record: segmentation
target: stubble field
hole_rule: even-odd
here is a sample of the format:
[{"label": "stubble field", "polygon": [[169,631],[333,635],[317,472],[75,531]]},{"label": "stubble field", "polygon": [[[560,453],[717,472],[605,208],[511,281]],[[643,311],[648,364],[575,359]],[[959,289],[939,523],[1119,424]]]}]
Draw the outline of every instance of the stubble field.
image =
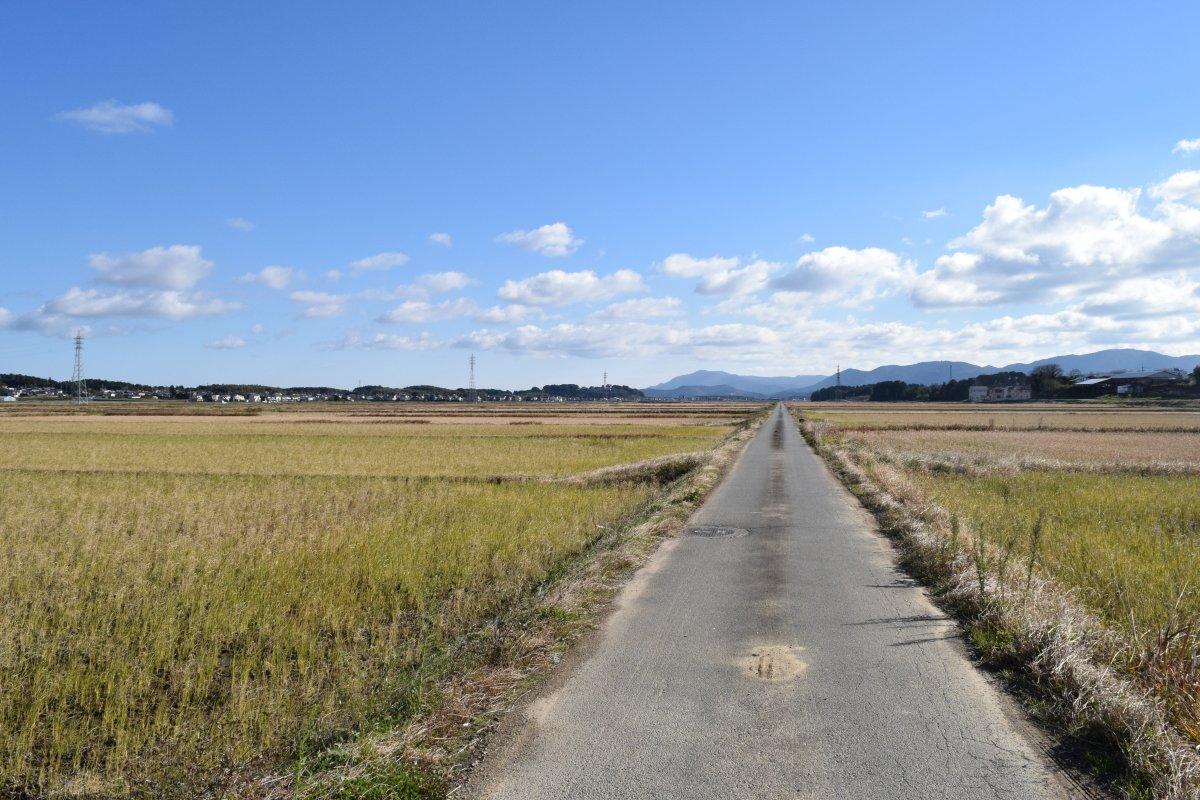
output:
[{"label": "stubble field", "polygon": [[726,438],[741,415],[713,414],[670,421],[629,417],[597,424],[542,417],[529,426],[486,422],[420,425],[389,417],[310,416],[190,417],[4,416],[0,421],[6,463],[0,466],[0,787],[0,796],[199,796],[250,774],[288,768],[309,749],[410,712],[429,654],[540,584],[605,530],[637,519],[663,488],[646,479],[598,482],[555,480],[604,467],[711,448]]}]

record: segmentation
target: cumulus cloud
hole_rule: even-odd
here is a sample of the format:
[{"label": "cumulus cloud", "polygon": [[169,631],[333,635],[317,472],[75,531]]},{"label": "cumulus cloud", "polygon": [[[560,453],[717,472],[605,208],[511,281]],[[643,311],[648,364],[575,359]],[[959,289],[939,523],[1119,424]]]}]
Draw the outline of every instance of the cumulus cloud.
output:
[{"label": "cumulus cloud", "polygon": [[229,227],[244,232],[249,232],[254,230],[257,225],[251,221],[241,217],[233,217],[225,220],[225,224]]},{"label": "cumulus cloud", "polygon": [[245,274],[239,279],[243,282],[257,282],[276,290],[285,288],[297,278],[297,272],[293,267],[277,266],[267,266],[258,272]]},{"label": "cumulus cloud", "polygon": [[228,335],[222,338],[208,342],[205,346],[210,349],[223,350],[237,349],[244,348],[247,344],[245,340],[235,335]]},{"label": "cumulus cloud", "polygon": [[1178,154],[1190,154],[1200,152],[1200,138],[1182,139],[1177,142],[1173,148],[1172,152]]},{"label": "cumulus cloud", "polygon": [[390,251],[381,253],[351,262],[348,266],[349,272],[358,273],[366,271],[384,271],[394,268],[403,266],[409,262],[409,256],[402,252]]},{"label": "cumulus cloud", "polygon": [[673,277],[686,278],[697,278],[726,272],[740,264],[740,259],[733,257],[712,256],[707,258],[698,258],[685,253],[677,253],[669,256],[662,262],[661,271],[665,274]]},{"label": "cumulus cloud", "polygon": [[919,307],[966,306],[1021,302],[1070,302],[1082,296],[1107,289],[1118,281],[1176,270],[1196,263],[1200,256],[1200,171],[1183,171],[1149,188],[1148,196],[1159,201],[1145,211],[1142,190],[1083,185],[1055,191],[1042,209],[1009,195],[1001,195],[985,209],[982,222],[950,243],[952,253],[938,259],[933,269],[921,274],[913,284],[912,299]]},{"label": "cumulus cloud", "polygon": [[798,242],[807,244],[812,243],[816,241],[815,237],[810,233],[806,232],[799,237]]},{"label": "cumulus cloud", "polygon": [[464,273],[455,271],[429,273],[419,276],[414,283],[416,287],[431,293],[440,293],[461,290],[474,284],[474,280]]},{"label": "cumulus cloud", "polygon": [[145,102],[134,104],[122,104],[114,100],[100,101],[89,107],[71,110],[58,114],[61,119],[75,123],[95,132],[113,134],[148,133],[158,127],[170,125],[173,120],[173,113],[155,102]]},{"label": "cumulus cloud", "polygon": [[676,297],[662,297],[660,298],[636,298],[614,303],[591,314],[592,319],[603,321],[636,321],[657,318],[679,316],[682,312],[682,302]]},{"label": "cumulus cloud", "polygon": [[143,251],[112,255],[105,252],[89,255],[88,263],[97,273],[97,278],[104,283],[137,287],[182,290],[192,288],[212,270],[213,264],[201,257],[201,247],[194,245],[173,245],[166,247],[153,247]]},{"label": "cumulus cloud", "polygon": [[1166,203],[1184,203],[1194,205],[1200,204],[1200,170],[1191,170],[1176,173],[1164,181],[1151,187],[1151,195],[1162,200]]},{"label": "cumulus cloud", "polygon": [[926,210],[922,212],[922,217],[927,220],[941,218],[947,216],[948,212],[944,207],[939,207],[941,208],[930,210]]},{"label": "cumulus cloud", "polygon": [[532,320],[539,320],[546,317],[546,313],[541,308],[516,304],[495,305],[487,309],[480,310],[473,318],[479,323],[508,324],[522,323]]},{"label": "cumulus cloud", "polygon": [[840,246],[834,246],[807,254],[798,259],[795,268],[772,281],[772,288],[806,294],[813,299],[824,302],[836,302],[846,305],[859,305],[908,287],[916,276],[916,264],[886,249],[871,247],[857,250]]},{"label": "cumulus cloud", "polygon": [[453,243],[453,238],[449,233],[441,232],[436,232],[429,235],[428,239],[432,243],[448,248],[452,247]]},{"label": "cumulus cloud", "polygon": [[339,294],[315,291],[296,291],[289,294],[289,299],[304,306],[299,316],[308,319],[320,319],[336,317],[345,313],[350,296],[346,294]]},{"label": "cumulus cloud", "polygon": [[573,356],[590,358],[633,357],[674,354],[705,358],[717,357],[720,353],[744,355],[756,351],[763,354],[778,346],[780,336],[774,331],[765,327],[733,323],[694,328],[682,325],[623,322],[619,323],[565,323],[548,327],[526,325],[507,331],[477,330],[456,340],[456,346],[483,349],[499,349],[522,355],[555,356]]},{"label": "cumulus cloud", "polygon": [[238,304],[204,296],[198,293],[175,291],[119,291],[111,292],[73,287],[63,294],[46,303],[42,308],[49,314],[75,318],[84,317],[146,317],[172,319],[183,319],[197,316],[222,313],[239,308]]},{"label": "cumulus cloud", "polygon": [[385,313],[377,321],[386,323],[423,323],[462,318],[475,315],[479,309],[475,302],[466,298],[450,299],[435,304],[425,301],[407,301]]},{"label": "cumulus cloud", "polygon": [[446,347],[447,343],[437,339],[426,333],[422,333],[417,337],[402,336],[393,334],[378,333],[372,336],[363,336],[358,333],[351,333],[333,345],[334,349],[362,349],[385,350],[416,351],[436,349]]},{"label": "cumulus cloud", "polygon": [[576,238],[571,228],[565,223],[560,221],[529,230],[517,230],[499,235],[496,241],[515,245],[525,250],[538,253],[547,257],[560,257],[572,254],[583,244],[583,240]]},{"label": "cumulus cloud", "polygon": [[685,253],[676,253],[666,258],[660,266],[661,272],[672,277],[701,279],[695,289],[696,293],[707,295],[738,295],[752,293],[765,288],[771,275],[781,269],[781,265],[770,261],[758,260],[739,268],[740,258],[713,256],[705,258],[698,258]]},{"label": "cumulus cloud", "polygon": [[644,291],[646,287],[641,275],[631,270],[623,269],[602,277],[590,270],[571,272],[552,270],[519,281],[507,280],[498,292],[500,299],[523,305],[538,306],[561,306],[575,303],[604,300],[622,294]]}]

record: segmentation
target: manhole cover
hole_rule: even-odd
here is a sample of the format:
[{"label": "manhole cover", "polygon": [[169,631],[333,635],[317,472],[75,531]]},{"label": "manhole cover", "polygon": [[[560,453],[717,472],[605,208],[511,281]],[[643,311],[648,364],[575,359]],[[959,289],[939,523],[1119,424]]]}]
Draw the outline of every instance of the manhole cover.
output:
[{"label": "manhole cover", "polygon": [[749,532],[745,529],[722,526],[697,526],[693,527],[688,527],[685,531],[687,535],[711,538],[741,536],[748,535]]}]

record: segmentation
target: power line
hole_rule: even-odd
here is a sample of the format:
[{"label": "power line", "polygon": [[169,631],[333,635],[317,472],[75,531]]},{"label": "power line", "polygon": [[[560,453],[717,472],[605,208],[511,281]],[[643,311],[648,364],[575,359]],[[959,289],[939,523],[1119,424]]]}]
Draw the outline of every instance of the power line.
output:
[{"label": "power line", "polygon": [[81,331],[77,331],[74,341],[74,366],[71,381],[75,386],[75,403],[81,404],[89,402],[90,398],[84,377],[83,364],[83,336]]}]

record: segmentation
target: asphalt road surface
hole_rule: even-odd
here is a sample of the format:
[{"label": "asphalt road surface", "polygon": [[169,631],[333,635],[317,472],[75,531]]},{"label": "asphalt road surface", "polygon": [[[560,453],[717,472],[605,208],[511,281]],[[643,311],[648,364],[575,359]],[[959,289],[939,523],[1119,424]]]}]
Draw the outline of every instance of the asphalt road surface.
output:
[{"label": "asphalt road surface", "polygon": [[510,716],[464,794],[498,800],[633,798],[943,798],[947,800],[1063,798],[1074,794],[997,689],[968,661],[956,628],[895,565],[894,554],[866,514],[805,443],[794,423],[778,406],[730,473],[689,523],[702,534],[725,534],[705,527],[737,529],[733,535],[687,535],[667,543],[621,593],[616,610],[590,644],[536,697]]}]

